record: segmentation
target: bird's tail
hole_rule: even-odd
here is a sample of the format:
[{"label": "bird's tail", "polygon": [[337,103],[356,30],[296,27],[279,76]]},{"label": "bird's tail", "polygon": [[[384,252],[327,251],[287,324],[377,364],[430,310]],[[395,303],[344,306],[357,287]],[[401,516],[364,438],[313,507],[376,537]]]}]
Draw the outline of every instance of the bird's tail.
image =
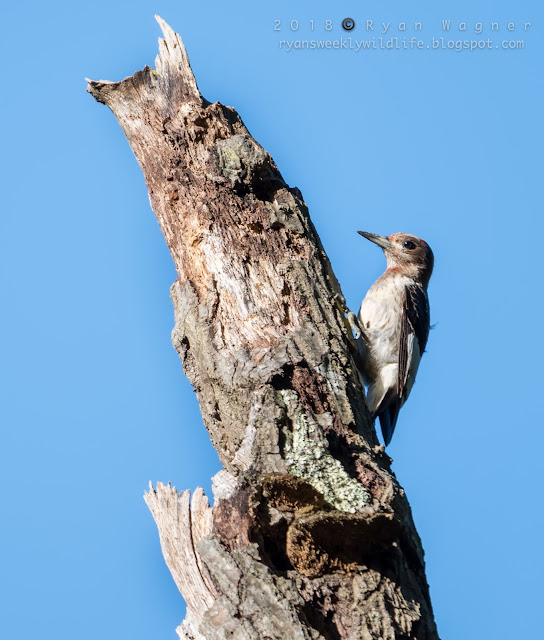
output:
[{"label": "bird's tail", "polygon": [[[376,412],[376,414],[379,419],[382,433],[385,445],[388,446],[392,438],[394,432],[402,402],[400,398],[396,397],[396,393],[392,392],[386,395],[380,406]],[[395,398],[391,398],[394,393]]]}]

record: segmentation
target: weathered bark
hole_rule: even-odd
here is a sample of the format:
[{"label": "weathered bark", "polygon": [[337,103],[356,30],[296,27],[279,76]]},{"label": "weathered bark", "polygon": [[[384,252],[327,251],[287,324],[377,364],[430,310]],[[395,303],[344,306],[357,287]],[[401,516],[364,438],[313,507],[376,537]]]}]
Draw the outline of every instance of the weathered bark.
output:
[{"label": "weathered bark", "polygon": [[318,639],[437,638],[424,570],[423,553],[406,498],[390,469],[390,460],[378,442],[366,408],[356,362],[356,347],[348,325],[331,298],[341,292],[299,191],[287,186],[270,155],[254,140],[233,108],[209,103],[200,95],[181,39],[159,18],[164,34],[155,70],[148,67],[121,82],[89,81],[88,92],[113,110],[142,168],[154,210],[174,260],[179,278],[170,290],[175,310],[174,346],[197,393],[205,424],[224,468],[214,479],[214,508],[198,489],[190,502],[189,494],[160,484],[145,497],[157,523],[165,559],[187,604],[187,616],[178,631],[181,638]]}]

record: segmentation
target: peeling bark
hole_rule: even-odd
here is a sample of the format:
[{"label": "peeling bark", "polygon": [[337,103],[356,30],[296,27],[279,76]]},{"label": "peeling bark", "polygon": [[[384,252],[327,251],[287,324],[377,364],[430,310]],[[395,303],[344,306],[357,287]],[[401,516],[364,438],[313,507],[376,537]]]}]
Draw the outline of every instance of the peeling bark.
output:
[{"label": "peeling bark", "polygon": [[288,187],[270,155],[250,135],[236,111],[219,103],[211,104],[200,95],[181,38],[158,17],[163,33],[154,71],[149,66],[120,82],[89,81],[88,92],[114,112],[142,168],[153,207],[179,275],[171,290],[176,319],[172,339],[199,400],[204,422],[224,468],[214,479],[214,507],[210,507],[200,488],[193,496],[159,484],[144,496],[158,525],[164,557],[187,604],[187,617],[177,631],[181,639],[247,638],[348,639],[438,638],[424,570],[423,552],[406,497],[390,468],[390,460],[377,440],[365,403],[356,361],[357,352],[350,328],[331,298],[341,291],[298,189]]}]

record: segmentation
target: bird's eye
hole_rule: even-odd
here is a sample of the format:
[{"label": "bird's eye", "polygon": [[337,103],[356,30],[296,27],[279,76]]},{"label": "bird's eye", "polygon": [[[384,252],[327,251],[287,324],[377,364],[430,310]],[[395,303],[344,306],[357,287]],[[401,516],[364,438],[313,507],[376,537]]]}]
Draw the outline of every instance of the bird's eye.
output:
[{"label": "bird's eye", "polygon": [[407,240],[402,243],[403,248],[408,249],[410,250],[415,249],[416,246],[414,242],[410,240]]}]

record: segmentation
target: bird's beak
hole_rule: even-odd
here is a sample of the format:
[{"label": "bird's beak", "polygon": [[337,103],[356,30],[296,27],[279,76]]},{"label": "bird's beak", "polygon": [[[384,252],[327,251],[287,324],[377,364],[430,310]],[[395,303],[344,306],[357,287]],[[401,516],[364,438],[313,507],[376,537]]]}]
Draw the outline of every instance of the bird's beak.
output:
[{"label": "bird's beak", "polygon": [[376,244],[385,250],[388,250],[392,248],[392,243],[385,237],[371,233],[362,231],[358,231],[358,233],[367,239]]}]

